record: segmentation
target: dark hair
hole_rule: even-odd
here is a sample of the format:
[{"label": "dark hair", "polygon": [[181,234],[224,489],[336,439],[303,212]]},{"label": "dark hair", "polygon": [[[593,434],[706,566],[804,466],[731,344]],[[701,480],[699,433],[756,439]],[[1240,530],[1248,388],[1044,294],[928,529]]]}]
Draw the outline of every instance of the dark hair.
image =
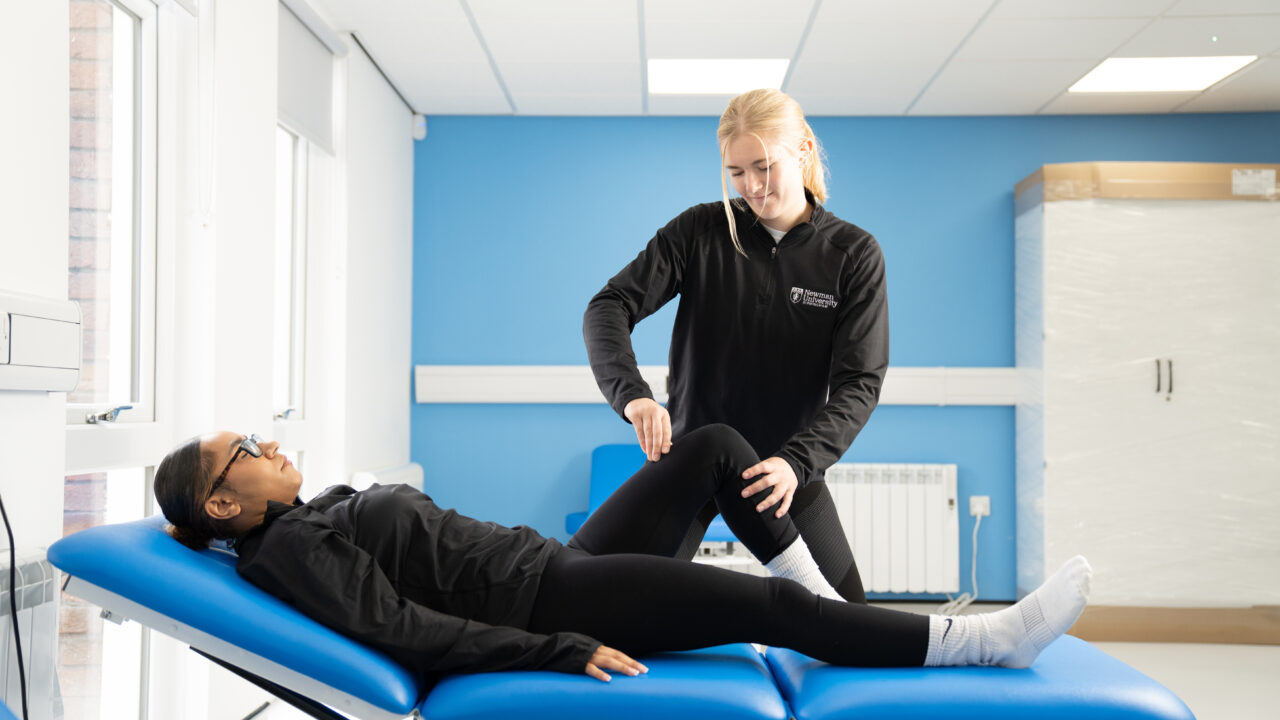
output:
[{"label": "dark hair", "polygon": [[226,521],[215,520],[205,512],[204,505],[214,481],[214,455],[202,451],[200,437],[195,437],[183,443],[166,455],[157,468],[154,479],[154,493],[165,517],[170,522],[165,531],[184,545],[197,549],[208,547],[210,540],[228,538],[234,535]]}]

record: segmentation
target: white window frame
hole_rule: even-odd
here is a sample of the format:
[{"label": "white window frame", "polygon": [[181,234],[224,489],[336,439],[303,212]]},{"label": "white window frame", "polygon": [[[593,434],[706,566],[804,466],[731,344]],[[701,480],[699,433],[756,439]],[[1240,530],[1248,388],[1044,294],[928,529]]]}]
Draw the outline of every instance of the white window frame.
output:
[{"label": "white window frame", "polygon": [[[136,367],[140,402],[112,423],[87,424],[84,417],[92,410],[105,411],[110,405],[68,405],[66,434],[65,475],[133,468],[143,468],[144,516],[156,512],[153,490],[154,464],[173,446],[175,430],[182,420],[176,397],[181,369],[174,366],[179,356],[177,310],[173,301],[158,303],[157,298],[176,298],[180,246],[196,235],[194,215],[202,162],[209,164],[194,139],[208,137],[208,129],[195,130],[200,120],[197,98],[205,89],[196,79],[202,34],[197,26],[198,8],[191,0],[110,0],[140,20],[135,82],[137,88],[136,219],[141,248],[137,255],[134,281],[139,319]],[[184,691],[199,691],[204,662],[167,639],[142,630],[139,718],[168,716],[167,708],[179,705],[169,681],[183,682]],[[193,687],[190,668],[200,667]]]},{"label": "white window frame", "polygon": [[308,232],[309,160],[312,144],[308,139],[281,121],[279,128],[290,136],[293,146],[291,175],[291,237],[290,266],[292,270],[290,285],[292,291],[289,334],[291,346],[288,379],[287,400],[284,406],[272,408],[277,420],[303,420],[306,416],[306,372],[307,340]]},{"label": "white window frame", "polygon": [[314,467],[302,465],[315,454],[306,452],[311,449],[315,422],[311,417],[316,394],[323,385],[317,360],[324,329],[321,325],[318,301],[323,291],[315,275],[323,254],[313,231],[325,233],[333,219],[326,208],[315,206],[311,201],[317,183],[332,183],[329,174],[336,171],[335,162],[327,152],[281,118],[278,126],[292,136],[294,142],[293,191],[293,304],[302,311],[293,316],[291,331],[294,350],[291,371],[290,405],[295,411],[283,416],[288,408],[274,408],[273,436],[283,448],[296,454],[299,464],[308,476],[317,475]]},{"label": "white window frame", "polygon": [[[135,108],[135,141],[133,190],[137,201],[134,208],[134,269],[132,281],[133,329],[135,344],[131,351],[131,394],[137,393],[130,409],[119,414],[115,423],[153,423],[156,418],[156,290],[157,226],[158,66],[157,55],[159,22],[156,4],[150,0],[105,0],[138,18],[138,29],[134,76],[136,93]],[[88,416],[106,412],[114,406],[112,402],[69,403],[66,416],[69,428],[86,425]]]}]

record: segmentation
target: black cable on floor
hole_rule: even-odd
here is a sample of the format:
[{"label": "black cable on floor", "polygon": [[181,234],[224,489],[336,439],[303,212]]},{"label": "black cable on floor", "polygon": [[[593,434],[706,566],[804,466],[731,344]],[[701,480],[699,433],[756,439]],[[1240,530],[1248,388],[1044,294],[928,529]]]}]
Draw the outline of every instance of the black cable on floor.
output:
[{"label": "black cable on floor", "polygon": [[27,694],[27,686],[20,637],[17,605],[16,598],[17,589],[16,582],[16,550],[14,537],[8,517],[4,507],[2,497],[0,497],[0,514],[3,518],[9,542],[10,568],[10,590],[9,594],[11,615],[15,646],[17,653],[18,666],[20,681],[20,693],[24,720],[28,719]]}]

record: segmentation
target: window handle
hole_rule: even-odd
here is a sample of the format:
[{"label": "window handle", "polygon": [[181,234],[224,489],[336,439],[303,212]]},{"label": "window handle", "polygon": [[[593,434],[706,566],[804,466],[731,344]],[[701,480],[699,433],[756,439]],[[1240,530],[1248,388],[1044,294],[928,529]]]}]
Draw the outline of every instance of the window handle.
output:
[{"label": "window handle", "polygon": [[290,407],[275,413],[274,418],[281,420],[287,420],[291,414],[297,412],[296,408]]},{"label": "window handle", "polygon": [[1168,374],[1168,393],[1171,395],[1174,389],[1173,380],[1173,370],[1172,359],[1167,360]]},{"label": "window handle", "polygon": [[86,416],[86,422],[90,424],[105,423],[115,422],[119,414],[123,411],[132,409],[133,405],[122,405],[107,410],[101,413],[88,413]]},{"label": "window handle", "polygon": [[1157,358],[1155,361],[1155,363],[1157,374],[1157,382],[1156,386],[1155,391],[1158,395],[1161,391],[1162,381],[1161,360]]}]

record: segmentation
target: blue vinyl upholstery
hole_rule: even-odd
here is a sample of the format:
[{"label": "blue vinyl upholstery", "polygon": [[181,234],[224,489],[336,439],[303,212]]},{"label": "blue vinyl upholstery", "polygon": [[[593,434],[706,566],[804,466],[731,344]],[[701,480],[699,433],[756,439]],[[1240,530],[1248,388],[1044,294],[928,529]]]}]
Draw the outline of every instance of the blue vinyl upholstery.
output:
[{"label": "blue vinyl upholstery", "polygon": [[633,678],[616,674],[608,685],[583,675],[542,672],[509,672],[445,677],[423,700],[424,683],[386,656],[324,627],[237,576],[232,554],[217,550],[190,551],[165,534],[158,518],[87,529],[56,542],[47,553],[51,563],[70,576],[68,589],[123,617],[135,619],[280,685],[359,717],[397,718],[420,712],[432,720],[588,720],[637,720],[657,717],[673,720],[861,720],[929,718],[1003,720],[1012,718],[1118,720],[1193,720],[1187,706],[1160,684],[1076,638],[1063,637],[1049,647],[1031,669],[973,668],[858,669],[829,666],[789,650],[771,648],[764,659],[748,644],[645,657],[651,673]]},{"label": "blue vinyl upholstery", "polygon": [[278,664],[393,713],[407,715],[415,709],[421,692],[421,680],[385,655],[329,629],[240,577],[235,570],[235,555],[212,549],[193,551],[164,533],[162,516],[142,520],[90,528],[56,541],[48,551],[49,561],[61,571]]},{"label": "blue vinyl upholstery", "polygon": [[953,668],[845,668],[828,665],[790,650],[770,649],[766,658],[781,691],[793,709],[796,720],[900,720],[945,718],[949,720],[1007,720],[1030,718],[1037,720],[1194,720],[1193,714],[1179,698],[1154,680],[1078,638],[1064,635],[1047,648],[1030,669],[1020,670],[991,667]]},{"label": "blue vinyl upholstery", "polygon": [[[761,656],[751,645],[732,645],[685,653],[666,653],[644,659],[652,672],[636,679],[616,674],[608,685],[587,676],[547,672],[507,672],[445,677],[421,703],[425,683],[388,657],[323,626],[246,581],[235,572],[235,555],[219,550],[190,551],[163,532],[163,517],[87,529],[57,541],[48,552],[49,561],[80,584],[71,588],[93,589],[105,609],[177,636],[179,623],[362,701],[394,718],[420,711],[433,720],[452,718],[601,719],[612,720],[647,717],[738,720],[785,720],[788,711]],[[274,677],[255,666],[252,671],[291,689],[289,678]],[[222,658],[236,664],[239,657]],[[204,651],[197,641],[186,640]]]},{"label": "blue vinyl upholstery", "polygon": [[[603,504],[605,500],[646,462],[646,457],[636,443],[603,445],[598,447],[592,452],[590,468],[589,511],[572,513],[566,516],[566,532],[572,535],[584,524],[588,516]],[[722,518],[717,515],[709,526],[703,540],[711,542],[733,542],[737,540]]]},{"label": "blue vinyl upholstery", "polygon": [[511,718],[526,720],[734,720],[766,719],[784,720],[790,715],[758,651],[745,643],[682,653],[664,653],[643,658],[650,673],[633,678],[612,672],[613,679],[608,685],[588,677],[545,672],[511,672],[450,676],[437,685],[422,706],[423,716],[432,720],[492,720]]}]

